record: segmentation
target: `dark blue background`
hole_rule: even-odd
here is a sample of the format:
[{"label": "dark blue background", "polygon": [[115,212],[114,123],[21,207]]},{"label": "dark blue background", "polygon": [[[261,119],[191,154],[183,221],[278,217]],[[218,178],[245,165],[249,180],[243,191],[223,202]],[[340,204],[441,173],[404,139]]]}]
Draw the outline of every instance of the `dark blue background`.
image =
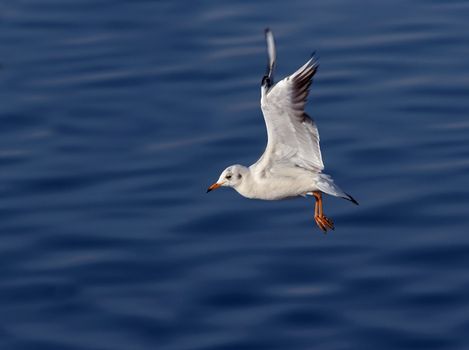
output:
[{"label": "dark blue background", "polygon": [[[348,349],[469,349],[469,178],[469,1],[352,1],[336,0],[246,1],[2,0],[0,10],[0,349],[92,350],[299,349],[343,350]],[[205,195],[205,190],[226,166],[235,163],[248,165],[257,160],[265,145],[265,130],[259,106],[259,85],[266,63],[263,28],[272,27],[278,45],[278,78],[295,71],[316,49],[321,63],[307,109],[319,125],[326,169],[344,189],[361,201],[359,207],[337,198],[326,197],[325,213],[336,221],[336,231],[324,237],[313,222],[313,201],[301,199],[278,202],[249,201],[227,188]]]}]

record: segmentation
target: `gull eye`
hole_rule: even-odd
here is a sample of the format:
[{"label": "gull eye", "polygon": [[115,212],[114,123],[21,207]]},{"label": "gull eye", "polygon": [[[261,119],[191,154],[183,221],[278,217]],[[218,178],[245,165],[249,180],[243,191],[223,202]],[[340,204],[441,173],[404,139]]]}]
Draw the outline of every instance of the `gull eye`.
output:
[{"label": "gull eye", "polygon": [[241,173],[240,175],[239,173],[237,176],[238,179],[241,179],[242,177]]},{"label": "gull eye", "polygon": [[228,179],[231,179],[232,176],[231,175],[227,175],[226,178],[226,179],[230,180]]}]

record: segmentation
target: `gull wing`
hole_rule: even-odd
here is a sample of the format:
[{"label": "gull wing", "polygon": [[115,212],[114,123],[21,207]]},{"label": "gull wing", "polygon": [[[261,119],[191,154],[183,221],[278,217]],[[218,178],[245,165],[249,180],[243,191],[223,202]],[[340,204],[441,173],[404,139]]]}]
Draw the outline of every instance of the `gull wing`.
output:
[{"label": "gull wing", "polygon": [[265,29],[265,34],[267,46],[268,58],[269,58],[268,62],[266,75],[270,81],[269,84],[273,84],[273,71],[275,66],[276,60],[276,52],[275,43],[272,31],[268,28]]},{"label": "gull wing", "polygon": [[318,68],[318,62],[313,57],[300,68],[296,72],[282,80],[270,88],[264,78],[261,90],[261,106],[267,130],[268,140],[265,152],[255,165],[256,170],[263,172],[268,171],[275,172],[277,167],[294,166],[320,173],[324,168],[319,143],[319,135],[317,127],[313,119],[306,114],[304,110],[312,79]]}]

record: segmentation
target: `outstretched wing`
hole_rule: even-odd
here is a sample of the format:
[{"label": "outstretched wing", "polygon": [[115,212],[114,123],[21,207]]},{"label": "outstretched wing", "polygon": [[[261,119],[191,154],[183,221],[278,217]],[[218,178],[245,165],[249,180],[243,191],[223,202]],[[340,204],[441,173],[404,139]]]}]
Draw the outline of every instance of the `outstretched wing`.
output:
[{"label": "outstretched wing", "polygon": [[256,168],[261,171],[269,170],[274,171],[277,166],[286,164],[303,168],[316,172],[320,172],[324,169],[319,143],[319,134],[314,120],[306,114],[304,110],[312,79],[318,68],[318,62],[313,57],[292,75],[285,78],[269,89],[268,84],[263,84],[261,91],[261,105],[267,129],[268,141],[265,152],[256,164]]},{"label": "outstretched wing", "polygon": [[265,29],[265,34],[267,46],[268,59],[269,58],[267,67],[266,76],[269,80],[268,84],[270,85],[273,84],[273,71],[275,66],[276,60],[276,54],[275,43],[272,31],[268,28]]}]

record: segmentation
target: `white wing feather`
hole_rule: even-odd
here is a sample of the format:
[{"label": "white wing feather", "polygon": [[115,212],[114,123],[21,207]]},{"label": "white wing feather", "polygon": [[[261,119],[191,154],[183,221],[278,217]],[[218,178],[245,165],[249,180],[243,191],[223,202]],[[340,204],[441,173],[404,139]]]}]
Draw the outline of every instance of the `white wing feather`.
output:
[{"label": "white wing feather", "polygon": [[269,78],[273,79],[273,71],[275,66],[276,58],[276,52],[274,39],[273,34],[271,30],[267,28],[265,31],[265,35],[267,44],[267,49],[269,61],[268,64],[268,74]]},{"label": "white wing feather", "polygon": [[318,66],[317,62],[312,58],[290,76],[282,80],[269,90],[263,85],[262,90],[261,105],[267,129],[268,139],[266,150],[256,164],[256,170],[275,172],[275,168],[285,163],[319,173],[324,169],[319,143],[319,134],[314,120],[305,113],[304,108],[311,83]]}]

